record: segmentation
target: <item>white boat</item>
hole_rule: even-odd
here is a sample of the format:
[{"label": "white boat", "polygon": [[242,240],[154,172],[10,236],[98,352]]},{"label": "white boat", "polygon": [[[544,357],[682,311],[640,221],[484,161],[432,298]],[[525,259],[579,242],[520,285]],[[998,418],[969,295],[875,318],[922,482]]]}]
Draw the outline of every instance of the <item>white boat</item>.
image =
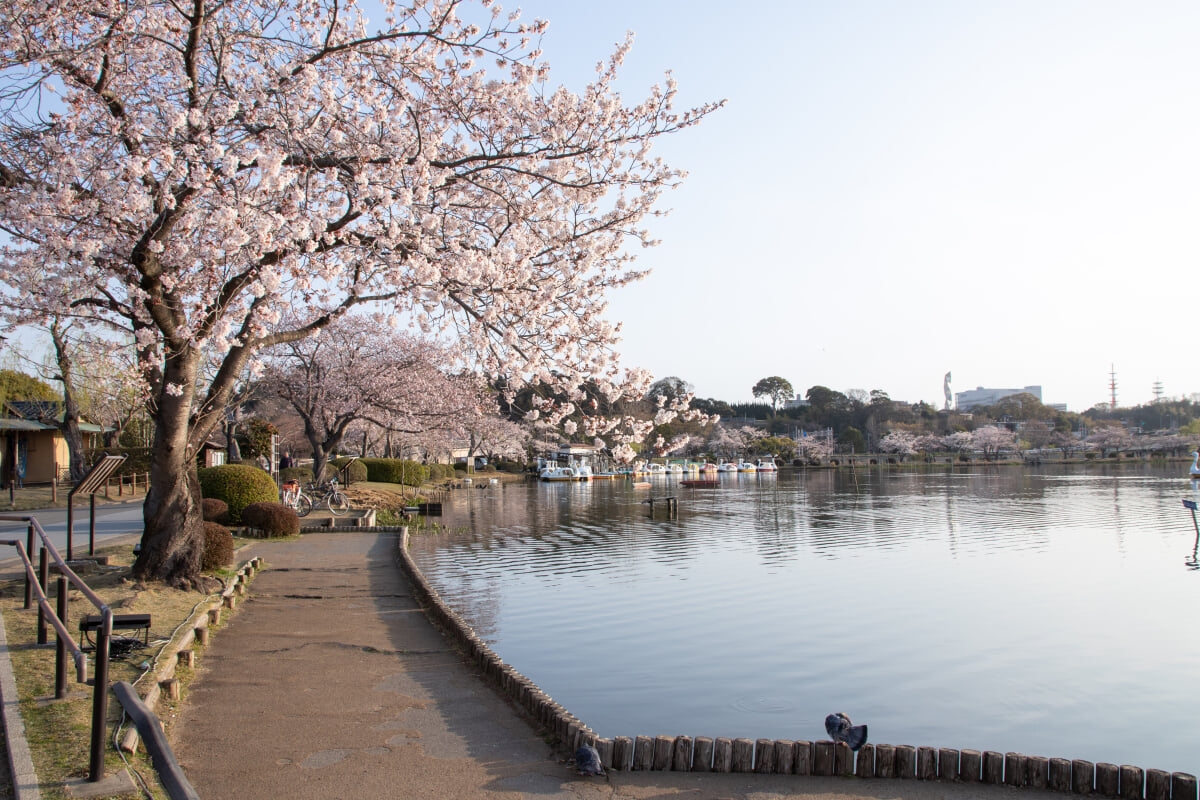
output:
[{"label": "white boat", "polygon": [[653,475],[661,475],[666,474],[667,471],[665,465],[654,463],[647,464],[646,473]]},{"label": "white boat", "polygon": [[768,459],[758,459],[756,466],[756,471],[761,472],[775,472],[779,470],[773,458]]},{"label": "white boat", "polygon": [[591,467],[585,464],[577,464],[573,466],[578,479],[582,481],[589,481],[593,476]]},{"label": "white boat", "polygon": [[560,466],[555,462],[551,461],[546,463],[542,470],[539,473],[540,480],[547,482],[559,482],[576,481],[581,480],[576,469],[570,466]]},{"label": "white boat", "polygon": [[683,474],[685,471],[683,467],[678,464],[673,463],[666,465],[665,471],[669,474]]},{"label": "white boat", "polygon": [[754,464],[743,460],[738,462],[737,467],[737,472],[744,472],[748,473],[752,472],[756,472],[756,468]]},{"label": "white boat", "polygon": [[716,466],[716,471],[720,473],[734,473],[738,472],[738,465],[733,462],[722,462]]}]

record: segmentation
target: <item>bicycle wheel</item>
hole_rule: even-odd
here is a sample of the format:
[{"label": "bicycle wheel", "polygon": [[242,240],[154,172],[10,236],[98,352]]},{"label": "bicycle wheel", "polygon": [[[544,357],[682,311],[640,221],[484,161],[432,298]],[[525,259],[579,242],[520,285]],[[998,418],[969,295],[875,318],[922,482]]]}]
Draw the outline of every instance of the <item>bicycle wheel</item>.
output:
[{"label": "bicycle wheel", "polygon": [[297,497],[296,508],[298,516],[303,517],[307,516],[313,509],[313,502],[307,495],[301,494]]},{"label": "bicycle wheel", "polygon": [[333,515],[341,515],[349,510],[350,505],[348,500],[344,494],[335,491],[326,496],[329,509]]}]

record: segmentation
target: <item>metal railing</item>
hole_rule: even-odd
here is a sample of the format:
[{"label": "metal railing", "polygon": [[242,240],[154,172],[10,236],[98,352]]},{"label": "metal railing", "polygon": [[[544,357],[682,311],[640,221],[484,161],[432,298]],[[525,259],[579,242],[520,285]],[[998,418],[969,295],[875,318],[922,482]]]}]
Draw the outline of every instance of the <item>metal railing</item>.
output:
[{"label": "metal railing", "polygon": [[[76,680],[80,683],[87,683],[87,657],[81,646],[76,645],[67,626],[67,586],[68,582],[96,607],[101,617],[101,623],[97,631],[94,662],[92,722],[90,748],[89,781],[98,783],[104,776],[104,756],[107,710],[109,653],[109,644],[113,627],[113,613],[109,607],[64,561],[35,517],[3,515],[0,521],[19,521],[28,523],[27,541],[23,544],[20,540],[0,540],[0,545],[14,546],[23,564],[26,576],[24,609],[31,609],[35,598],[38,606],[38,644],[47,644],[47,622],[54,628],[57,636],[55,694],[57,700],[66,696],[66,656],[69,649],[76,666]],[[48,583],[48,554],[61,572],[57,580],[57,608],[52,608],[46,590]],[[29,556],[34,547],[35,535],[40,539],[39,566],[36,574]]]}]

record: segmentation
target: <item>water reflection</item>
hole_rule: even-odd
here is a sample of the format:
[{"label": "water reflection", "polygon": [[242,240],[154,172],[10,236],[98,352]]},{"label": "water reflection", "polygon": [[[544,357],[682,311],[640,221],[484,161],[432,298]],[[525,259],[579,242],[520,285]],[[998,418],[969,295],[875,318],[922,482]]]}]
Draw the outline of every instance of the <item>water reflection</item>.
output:
[{"label": "water reflection", "polygon": [[[660,478],[650,491],[680,497],[679,517],[650,516],[629,483],[507,485],[500,491],[465,493],[446,505],[446,521],[455,535],[417,538],[413,553],[434,584],[500,654],[605,736],[671,734],[813,739],[831,707],[870,721],[876,741],[1000,750],[1195,772],[1195,756],[1183,742],[1151,742],[1138,732],[1147,713],[1186,731],[1200,711],[1190,689],[1200,638],[1178,635],[1192,626],[1200,535],[1178,511],[1192,488],[1172,468],[1098,465],[1072,472],[1049,468],[916,471],[882,468],[723,478],[718,489],[688,488]],[[1178,552],[1192,543],[1187,569],[1179,570]]]}]

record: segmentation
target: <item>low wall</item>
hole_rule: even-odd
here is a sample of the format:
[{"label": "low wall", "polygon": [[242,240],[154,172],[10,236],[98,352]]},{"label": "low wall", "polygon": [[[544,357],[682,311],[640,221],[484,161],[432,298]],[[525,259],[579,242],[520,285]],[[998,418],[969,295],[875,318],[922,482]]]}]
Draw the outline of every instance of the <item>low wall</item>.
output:
[{"label": "low wall", "polygon": [[431,619],[445,629],[483,673],[536,720],[555,735],[571,754],[582,743],[594,744],[606,769],[777,774],[948,781],[1002,785],[1140,800],[1198,800],[1197,779],[1194,775],[1121,765],[989,751],[869,743],[855,753],[846,745],[832,742],[685,736],[644,736],[601,739],[582,722],[493,652],[463,619],[444,602],[428,582],[408,553],[409,532],[404,528],[399,539],[398,559]]}]

